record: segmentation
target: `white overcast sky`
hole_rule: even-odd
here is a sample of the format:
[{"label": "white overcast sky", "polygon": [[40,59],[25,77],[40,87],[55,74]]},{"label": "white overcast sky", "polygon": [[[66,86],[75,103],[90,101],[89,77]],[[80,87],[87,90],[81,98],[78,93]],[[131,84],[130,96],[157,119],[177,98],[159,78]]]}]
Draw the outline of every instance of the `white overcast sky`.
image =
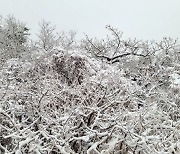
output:
[{"label": "white overcast sky", "polygon": [[83,32],[91,36],[100,38],[106,36],[107,32],[105,26],[110,24],[112,26],[119,29],[123,32],[125,37],[137,38],[147,40],[159,40],[164,37],[180,38],[180,0],[0,0],[0,13],[4,18],[9,14],[13,15],[19,20],[27,23],[27,27],[31,29],[32,36],[35,36],[39,29],[38,25],[41,20],[44,19],[51,22],[56,26],[58,31],[66,30],[65,31],[73,29],[78,31],[79,36],[83,36]]}]

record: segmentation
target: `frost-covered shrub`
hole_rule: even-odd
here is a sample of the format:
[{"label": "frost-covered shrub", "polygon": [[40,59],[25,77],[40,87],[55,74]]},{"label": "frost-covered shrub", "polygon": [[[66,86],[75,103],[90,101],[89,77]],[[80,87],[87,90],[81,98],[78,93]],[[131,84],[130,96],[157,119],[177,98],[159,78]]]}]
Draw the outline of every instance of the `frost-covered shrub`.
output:
[{"label": "frost-covered shrub", "polygon": [[[133,41],[115,40],[122,37],[116,37],[104,46],[101,41],[97,41],[100,48],[105,52],[106,47],[110,47],[111,51],[115,51],[116,58],[106,57],[111,53],[98,53],[95,45],[94,48],[90,38],[87,43],[88,51],[81,50],[75,51],[61,50],[55,49],[44,52],[31,52],[31,59],[10,59],[5,63],[0,71],[0,152],[4,154],[12,153],[19,154],[29,153],[30,154],[38,153],[47,154],[66,154],[85,153],[90,154],[94,153],[101,154],[140,154],[167,154],[172,153],[176,154],[180,153],[180,119],[179,100],[180,96],[179,91],[180,84],[179,79],[179,59],[174,55],[178,55],[178,51],[170,40],[165,39],[166,43],[162,42],[155,47],[147,43]],[[123,57],[121,49],[127,50]],[[110,30],[115,34],[121,35],[112,29]],[[113,44],[119,42],[120,44],[113,47]],[[163,59],[165,55],[170,60]],[[171,48],[166,45],[169,41]]]},{"label": "frost-covered shrub", "polygon": [[67,85],[72,85],[73,83],[80,84],[81,84],[85,74],[86,68],[84,60],[80,57],[75,57],[69,56],[69,57],[65,55],[59,56],[58,55],[53,57],[52,68],[55,72],[56,73],[61,77],[58,77],[63,79],[61,80],[65,80],[63,81],[69,84]]}]

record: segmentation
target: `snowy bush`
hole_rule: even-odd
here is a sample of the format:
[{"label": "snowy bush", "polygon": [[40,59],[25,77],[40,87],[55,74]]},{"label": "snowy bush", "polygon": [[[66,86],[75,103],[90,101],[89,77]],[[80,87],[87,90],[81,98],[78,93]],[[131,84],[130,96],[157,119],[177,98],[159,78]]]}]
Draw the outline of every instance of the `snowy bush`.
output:
[{"label": "snowy bush", "polygon": [[179,55],[179,51],[174,40],[165,38],[159,43],[155,42],[145,42],[136,40],[122,40],[122,34],[108,25],[108,29],[113,33],[113,38],[108,37],[108,40],[95,40],[87,38],[83,40],[79,50],[60,50],[54,47],[43,52],[39,52],[39,48],[31,48],[31,58],[25,59],[12,58],[6,61],[0,71],[0,149],[1,153],[10,154],[23,154],[27,153],[34,154],[60,154],[80,153],[95,154],[108,154],[112,153],[117,154],[176,154],[180,153],[180,96],[179,92],[180,88]]}]

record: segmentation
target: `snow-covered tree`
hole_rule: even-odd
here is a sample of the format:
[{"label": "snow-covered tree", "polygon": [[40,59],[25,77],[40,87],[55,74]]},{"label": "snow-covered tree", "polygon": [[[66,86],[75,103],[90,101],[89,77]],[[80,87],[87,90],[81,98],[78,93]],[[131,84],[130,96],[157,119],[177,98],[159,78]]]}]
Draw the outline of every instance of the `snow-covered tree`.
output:
[{"label": "snow-covered tree", "polygon": [[9,16],[9,17],[5,19],[1,22],[0,29],[0,54],[1,64],[7,60],[8,59],[13,58],[17,58],[22,56],[22,55],[27,49],[26,47],[27,37],[29,34],[28,32],[29,30],[24,23],[17,21],[13,16]]},{"label": "snow-covered tree", "polygon": [[76,32],[72,30],[68,32],[61,31],[60,33],[56,32],[56,27],[51,25],[51,23],[44,20],[40,23],[40,33],[38,35],[39,40],[37,44],[38,44],[40,48],[44,49],[45,51],[49,51],[55,48],[60,47],[64,49],[69,49],[67,50],[74,48],[74,47],[76,43],[75,38]]}]

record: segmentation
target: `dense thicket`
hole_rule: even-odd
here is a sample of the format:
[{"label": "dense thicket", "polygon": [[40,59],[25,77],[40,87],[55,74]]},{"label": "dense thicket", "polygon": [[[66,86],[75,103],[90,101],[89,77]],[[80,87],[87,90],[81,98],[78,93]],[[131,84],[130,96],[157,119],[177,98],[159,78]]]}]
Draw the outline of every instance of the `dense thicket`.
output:
[{"label": "dense thicket", "polygon": [[80,153],[95,154],[169,154],[176,154],[180,153],[180,49],[177,41],[170,38],[163,38],[161,42],[151,41],[140,41],[136,39],[123,39],[121,32],[110,26],[105,27],[113,34],[102,40],[95,39],[91,39],[87,36],[80,42],[76,42],[75,31],[55,33],[55,27],[48,22],[44,21],[40,24],[41,28],[38,41],[28,41],[28,28],[22,23],[11,17],[1,21],[0,30],[0,58],[1,62],[0,73],[0,152],[7,154],[60,154]]}]

